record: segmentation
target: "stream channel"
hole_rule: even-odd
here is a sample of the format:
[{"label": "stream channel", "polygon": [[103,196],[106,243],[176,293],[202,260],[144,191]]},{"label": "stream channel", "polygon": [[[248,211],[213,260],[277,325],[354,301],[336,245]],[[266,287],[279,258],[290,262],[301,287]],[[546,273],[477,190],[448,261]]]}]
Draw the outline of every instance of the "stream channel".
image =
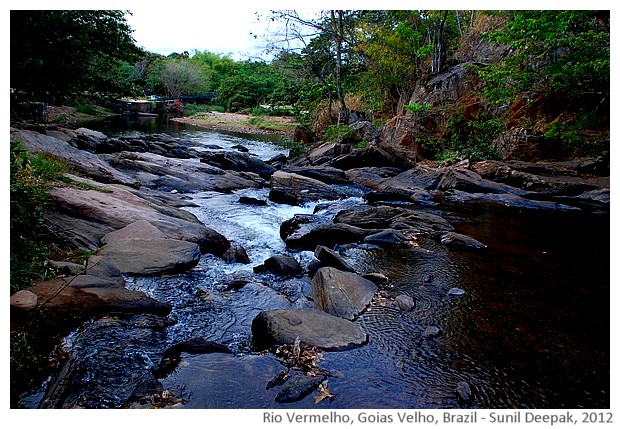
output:
[{"label": "stream channel", "polygon": [[[313,253],[288,250],[279,235],[280,224],[298,213],[314,213],[317,203],[301,207],[276,204],[268,200],[268,188],[227,194],[208,192],[186,195],[199,206],[186,208],[207,225],[246,248],[251,264],[229,263],[206,253],[195,268],[183,274],[152,277],[127,277],[127,286],[174,306],[168,319],[145,315],[104,317],[90,321],[65,339],[64,347],[80,357],[80,367],[73,380],[72,397],[65,402],[88,408],[120,408],[133,387],[158,365],[166,348],[196,336],[228,347],[233,353],[184,354],[175,370],[158,381],[188,408],[224,409],[241,408],[375,409],[434,408],[608,408],[610,403],[610,215],[538,211],[521,211],[478,204],[467,209],[448,212],[427,208],[453,222],[457,231],[471,236],[489,246],[482,252],[452,251],[433,240],[420,240],[418,246],[393,251],[357,243],[335,248],[358,273],[380,272],[389,278],[384,299],[376,299],[356,321],[368,334],[370,340],[364,346],[344,351],[322,353],[320,365],[331,373],[327,387],[333,398],[316,403],[316,391],[295,403],[276,403],[277,389],[265,389],[268,382],[285,367],[270,353],[261,353],[252,347],[251,321],[262,310],[293,307],[312,307],[309,278],[279,279],[264,273],[255,274],[252,268],[274,254],[289,254],[306,266]],[[140,130],[133,123],[130,129],[100,129],[111,136],[145,132],[161,132],[196,141],[196,146],[215,144],[228,148],[239,143],[264,160],[286,151],[263,136],[245,136],[210,132],[180,125],[149,126]],[[390,299],[400,294],[411,295],[417,305],[405,313]],[[337,204],[346,208],[364,202],[360,189],[344,189],[351,196]],[[239,204],[241,195],[267,200],[267,206]],[[231,279],[242,277],[251,280],[241,288],[230,287]],[[466,383],[472,392],[467,402],[456,391]],[[40,393],[25,399],[25,406],[35,407]],[[429,326],[440,328],[438,335],[424,335]],[[337,209],[318,211],[330,217]],[[453,287],[464,293],[448,294]]]}]

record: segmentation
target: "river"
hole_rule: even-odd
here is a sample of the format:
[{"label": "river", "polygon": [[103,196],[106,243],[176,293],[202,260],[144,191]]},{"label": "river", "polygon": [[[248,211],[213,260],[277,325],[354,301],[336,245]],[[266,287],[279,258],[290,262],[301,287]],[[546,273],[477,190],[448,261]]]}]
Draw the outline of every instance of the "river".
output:
[{"label": "river", "polygon": [[[313,254],[288,250],[279,236],[279,225],[297,213],[314,213],[317,204],[297,207],[272,203],[262,206],[239,204],[240,195],[267,200],[268,189],[225,194],[206,192],[189,195],[198,206],[189,208],[201,221],[247,249],[251,264],[228,264],[213,256],[204,254],[197,267],[184,274],[155,277],[127,277],[127,286],[172,305],[171,322],[150,316],[109,316],[90,321],[65,339],[64,347],[80,357],[82,364],[73,381],[74,390],[67,402],[89,408],[121,408],[128,389],[158,365],[166,347],[198,336],[227,346],[233,353],[184,354],[177,368],[158,381],[188,408],[230,409],[243,408],[373,409],[432,408],[609,408],[610,402],[610,215],[538,211],[523,211],[478,204],[467,210],[445,212],[429,209],[448,218],[458,230],[488,245],[484,252],[462,252],[451,250],[431,239],[421,239],[416,247],[391,251],[368,245],[348,245],[335,249],[359,272],[381,272],[391,280],[384,288],[390,298],[405,293],[416,301],[413,311],[403,312],[389,299],[377,300],[355,321],[370,335],[367,345],[347,351],[321,353],[320,366],[329,371],[328,388],[334,398],[315,403],[316,393],[290,405],[275,402],[276,389],[265,389],[267,382],[284,368],[272,354],[253,350],[250,327],[253,317],[262,310],[289,307],[311,307],[307,279],[280,280],[267,274],[255,274],[252,269],[273,254],[289,254],[306,266]],[[284,151],[264,136],[246,136],[209,132],[178,124],[154,124],[145,118],[146,126],[103,124],[100,129],[112,136],[140,132],[163,132],[195,140],[197,146],[212,144],[229,147],[240,143],[265,160]],[[350,197],[339,203],[344,207],[363,203],[359,190],[343,188]],[[466,383],[472,393],[466,402],[455,392]],[[230,288],[231,278],[250,279],[244,287]],[[40,391],[24,399],[25,406],[35,406]],[[438,335],[424,335],[428,326],[440,329]],[[452,288],[460,289],[463,294],[449,294]]]}]

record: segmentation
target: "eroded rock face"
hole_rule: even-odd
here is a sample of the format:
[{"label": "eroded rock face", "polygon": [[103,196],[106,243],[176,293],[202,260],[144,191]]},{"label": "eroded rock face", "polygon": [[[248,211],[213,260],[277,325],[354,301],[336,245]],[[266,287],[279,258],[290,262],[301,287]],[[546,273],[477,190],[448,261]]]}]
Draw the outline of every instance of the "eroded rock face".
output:
[{"label": "eroded rock face", "polygon": [[321,310],[333,315],[347,319],[352,320],[360,314],[369,304],[377,290],[376,286],[373,282],[369,281],[354,273],[341,271],[332,267],[323,267],[317,271],[312,280],[312,286],[313,298],[316,306]]},{"label": "eroded rock face", "polygon": [[326,350],[343,350],[366,344],[368,335],[357,325],[350,321],[318,310],[297,308],[295,309],[285,309],[266,311],[259,313],[252,322],[252,332],[256,343],[267,346],[279,344],[293,344],[298,336],[301,342],[310,345]]}]

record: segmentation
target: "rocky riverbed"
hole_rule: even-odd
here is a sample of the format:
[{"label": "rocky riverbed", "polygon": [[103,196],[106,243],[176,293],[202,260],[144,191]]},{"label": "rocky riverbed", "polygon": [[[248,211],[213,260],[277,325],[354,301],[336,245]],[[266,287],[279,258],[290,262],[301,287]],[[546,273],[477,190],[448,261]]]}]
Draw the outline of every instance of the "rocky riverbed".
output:
[{"label": "rocky riverbed", "polygon": [[[322,386],[326,376],[315,359],[321,351],[336,351],[365,346],[370,334],[357,321],[372,301],[381,300],[401,311],[410,311],[416,302],[408,295],[395,295],[384,287],[389,279],[384,273],[351,267],[335,249],[355,243],[394,249],[415,247],[425,240],[455,251],[484,252],[487,245],[476,237],[457,232],[450,213],[457,208],[484,203],[522,211],[593,212],[609,213],[610,201],[609,184],[608,161],[603,158],[541,163],[486,161],[474,164],[464,163],[441,168],[425,163],[413,163],[395,148],[374,143],[361,150],[344,143],[317,143],[302,157],[291,159],[283,155],[263,160],[241,147],[231,150],[215,147],[197,149],[194,141],[158,134],[134,138],[112,138],[90,129],[51,129],[43,130],[11,129],[11,140],[19,140],[30,153],[48,153],[74,168],[66,182],[49,190],[55,209],[46,219],[74,247],[92,255],[83,266],[57,260],[48,262],[58,274],[53,280],[42,281],[11,296],[12,328],[54,329],[58,339],[89,319],[112,313],[150,316],[146,323],[163,331],[172,307],[126,285],[126,276],[162,276],[190,271],[206,256],[232,264],[252,264],[256,273],[268,272],[278,277],[271,288],[308,297],[297,307],[284,306],[258,312],[250,325],[255,349],[275,354],[288,368],[272,380],[282,403],[295,402]],[[192,195],[207,192],[230,194],[249,189],[268,190],[268,200],[246,199],[245,204],[275,203],[296,206],[319,202],[314,213],[296,214],[281,224],[279,234],[287,249],[311,252],[313,258],[306,264],[284,253],[271,255],[262,261],[251,261],[245,248],[221,232],[205,225],[192,211]],[[157,380],[170,372],[181,354],[235,353],[229,345],[196,338],[171,346],[149,370],[150,377],[134,380],[116,406],[135,407],[147,406],[172,407],[180,403],[166,396]],[[49,384],[39,406],[53,408],[81,406],[71,400],[70,381],[81,361],[74,355],[63,359],[60,371]],[[234,277],[228,287],[252,289],[252,281]],[[343,207],[341,201],[353,194],[360,197],[359,203]],[[437,327],[429,326],[422,335],[432,337],[440,333]],[[292,293],[290,279],[303,279]]]}]

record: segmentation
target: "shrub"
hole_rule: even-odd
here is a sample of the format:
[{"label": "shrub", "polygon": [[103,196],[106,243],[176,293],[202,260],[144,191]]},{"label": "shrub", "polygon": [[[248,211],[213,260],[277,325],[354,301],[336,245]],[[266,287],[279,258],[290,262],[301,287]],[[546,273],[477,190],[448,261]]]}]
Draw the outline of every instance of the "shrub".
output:
[{"label": "shrub", "polygon": [[57,180],[67,169],[66,165],[44,154],[29,156],[18,142],[11,142],[10,178],[10,285],[13,292],[30,285],[33,280],[44,277],[45,271],[44,265],[49,253],[46,247],[48,232],[44,225],[44,212],[48,205],[46,190],[49,180]]},{"label": "shrub", "polygon": [[324,139],[331,142],[338,141],[342,141],[353,138],[354,132],[350,125],[330,125],[326,130],[324,135]]}]

